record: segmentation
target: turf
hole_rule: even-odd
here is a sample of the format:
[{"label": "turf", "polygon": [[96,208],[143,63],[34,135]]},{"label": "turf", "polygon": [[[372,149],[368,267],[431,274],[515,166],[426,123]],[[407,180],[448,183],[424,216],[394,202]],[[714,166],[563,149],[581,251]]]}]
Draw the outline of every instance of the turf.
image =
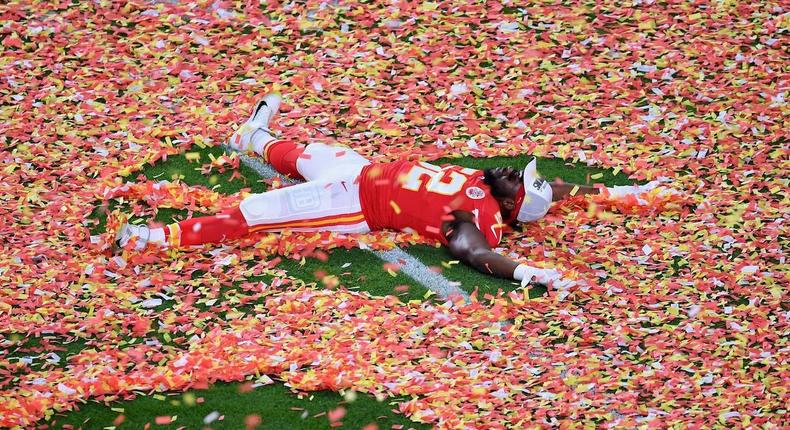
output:
[{"label": "turf", "polygon": [[[286,428],[296,426],[307,429],[333,428],[325,415],[314,416],[338,408],[345,400],[339,393],[321,392],[296,397],[281,382],[247,391],[247,384],[218,383],[209,389],[170,396],[141,396],[133,401],[117,403],[111,406],[90,402],[79,411],[56,419],[58,427],[66,424],[85,429],[110,427],[120,414],[124,422],[117,428],[140,428],[152,422],[153,417],[178,416],[174,423],[156,428],[197,428],[203,425],[203,418],[215,410],[224,415],[224,420],[211,423],[211,429],[235,428],[249,416],[263,417],[259,428]],[[355,290],[363,290],[373,295],[397,295],[402,301],[432,299],[425,287],[399,272],[393,274],[383,269],[381,261],[368,251],[357,249],[339,249],[328,253],[325,261],[314,258],[299,260],[285,259],[277,266],[293,276],[317,287],[323,286],[327,276],[335,277],[340,285]],[[202,173],[200,167],[210,156],[219,157],[225,153],[221,147],[209,147],[199,152],[176,155],[145,169],[141,175],[150,180],[179,180],[191,185],[204,185],[224,194],[232,194],[246,188],[253,192],[263,192],[269,187],[254,171],[242,163],[238,170],[240,176],[233,177],[233,171]],[[492,278],[456,261],[446,248],[415,244],[406,250],[427,266],[439,270],[452,282],[458,282],[464,290],[470,293],[477,291],[478,297],[516,289],[518,285],[508,280]],[[368,395],[357,393],[355,402],[343,405],[347,411],[342,428],[360,428],[372,422],[384,429],[399,423],[414,428],[424,428],[392,412],[391,399],[381,402]],[[603,174],[595,181],[609,186],[631,184],[624,174],[557,159],[539,159],[540,172],[544,177],[582,184],[590,184],[590,175]],[[436,164],[450,163],[477,169],[501,166],[524,167],[533,157],[527,155],[519,157],[466,158],[446,158],[432,161]],[[166,223],[187,218],[187,211],[159,209],[155,220]],[[537,284],[530,289],[530,297],[534,298],[546,294],[546,288]],[[97,230],[103,228],[104,218],[97,212]],[[193,403],[193,398],[204,398],[203,403]],[[226,288],[223,294],[236,294]]]},{"label": "turf", "polygon": [[[393,276],[383,269],[382,263],[368,252],[357,249],[347,250],[335,250],[329,253],[326,263],[311,257],[299,262],[284,260],[279,267],[309,283],[319,283],[324,275],[336,276],[342,285],[364,285],[364,290],[374,295],[395,294],[404,301],[426,298],[427,289],[399,272]],[[180,180],[191,185],[204,185],[226,194],[231,194],[246,188],[253,192],[264,192],[267,188],[266,183],[251,169],[242,163],[239,167],[240,176],[233,177],[233,171],[200,173],[200,164],[208,161],[210,156],[219,157],[225,153],[219,145],[190,153],[173,156],[144,170],[142,175],[151,180]],[[446,249],[422,245],[409,247],[408,252],[420,259],[425,265],[439,269],[450,281],[461,282],[467,292],[478,290],[481,297],[485,294],[495,294],[499,291],[511,291],[519,286],[513,282],[484,275],[464,265],[454,263],[455,259]],[[625,175],[611,170],[590,167],[583,163],[549,158],[539,158],[539,171],[543,176],[552,180],[559,178],[566,182],[587,185],[601,183],[608,186],[633,184]],[[504,166],[523,168],[533,158],[529,154],[518,157],[464,158],[443,158],[431,162],[437,164],[449,163],[477,169]],[[168,223],[186,218],[188,212],[169,209],[160,209],[155,218],[157,222]],[[546,289],[536,285],[530,293],[533,297],[542,295]],[[188,157],[200,156],[200,160],[190,161]],[[595,180],[589,179],[596,174],[603,175]],[[97,232],[104,223],[101,219]]]},{"label": "turf", "polygon": [[[308,258],[303,265],[286,260],[280,267],[308,282],[319,281],[314,274],[324,272],[329,275],[338,276],[342,285],[345,280],[363,281],[364,289],[374,295],[394,294],[405,300],[424,298],[427,290],[410,278],[399,273],[393,277],[383,270],[381,262],[364,251],[355,249],[330,252],[328,262]],[[252,192],[264,191],[266,186],[251,169],[243,164],[239,165],[242,178],[230,179],[233,173],[202,175],[194,162],[190,162],[185,155],[178,155],[145,170],[144,174],[148,179],[178,178],[191,185],[214,185],[217,191],[230,194],[248,186]],[[454,263],[455,259],[446,249],[422,245],[409,247],[408,252],[420,259],[425,265],[439,269],[450,281],[461,282],[467,292],[478,290],[480,294],[496,294],[498,290],[509,291],[519,286],[507,280],[496,279],[478,272],[464,265]],[[623,173],[618,174],[612,170],[590,167],[583,163],[549,158],[539,158],[539,173],[552,180],[559,178],[566,182],[587,185],[601,183],[608,186],[633,184]],[[517,157],[464,158],[444,158],[433,161],[434,164],[454,164],[477,169],[505,166],[523,168],[533,158],[529,154]],[[160,210],[156,218],[159,222],[170,222],[181,219],[186,215],[184,211]],[[217,157],[223,154],[221,147],[210,147],[201,152],[204,160],[210,155]],[[534,297],[545,293],[545,287],[537,286],[529,294]],[[603,175],[593,181],[590,177],[598,174]],[[341,266],[347,263],[352,263],[345,269]]]},{"label": "turf", "polygon": [[[393,399],[378,400],[374,397],[353,392],[339,393],[324,391],[307,393],[298,398],[280,383],[251,388],[250,384],[219,383],[206,390],[193,390],[169,396],[144,396],[110,407],[94,402],[84,405],[80,411],[55,419],[53,423],[55,428],[103,429],[114,426],[118,429],[138,429],[150,424],[157,429],[190,429],[209,428],[218,430],[243,428],[242,423],[260,422],[256,429],[285,429],[289,428],[312,429],[342,428],[359,429],[370,424],[389,429],[394,425],[417,429],[431,428],[426,425],[412,422],[402,415],[397,415],[391,412]],[[343,425],[333,427],[328,415],[333,411],[338,415],[341,408],[346,412],[341,419],[334,421]],[[157,417],[170,417],[171,423],[155,425]]]}]

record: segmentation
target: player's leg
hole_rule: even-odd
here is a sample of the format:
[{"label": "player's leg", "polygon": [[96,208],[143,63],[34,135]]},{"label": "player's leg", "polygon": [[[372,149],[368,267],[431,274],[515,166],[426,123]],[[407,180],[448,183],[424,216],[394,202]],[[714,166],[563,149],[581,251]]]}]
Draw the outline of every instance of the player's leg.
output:
[{"label": "player's leg", "polygon": [[266,143],[263,150],[262,155],[265,161],[269,163],[280,173],[294,179],[302,180],[306,179],[299,171],[297,167],[297,162],[304,153],[307,146],[288,140],[273,140]]},{"label": "player's leg", "polygon": [[118,245],[124,247],[130,240],[135,239],[135,249],[142,250],[149,243],[164,247],[184,247],[235,240],[249,234],[250,229],[238,206],[215,215],[192,218],[179,222],[170,224],[164,227],[150,228],[146,226],[126,225],[122,228],[117,237]]},{"label": "player's leg", "polygon": [[239,206],[216,215],[192,218],[166,226],[165,231],[166,236],[165,240],[168,246],[177,247],[185,247],[213,243],[220,243],[235,240],[249,234],[250,229],[239,208]]},{"label": "player's leg", "polygon": [[258,101],[250,116],[246,122],[242,124],[230,138],[227,143],[231,148],[244,152],[254,152],[262,156],[267,143],[275,140],[269,128],[269,124],[272,118],[279,110],[281,102],[281,97],[276,94],[267,94]]},{"label": "player's leg", "polygon": [[321,179],[326,179],[339,176],[349,176],[353,171],[356,176],[362,168],[371,162],[350,148],[334,145],[329,145],[321,143],[313,143],[306,146],[302,154],[297,157],[295,167],[301,176],[310,181]]},{"label": "player's leg", "polygon": [[241,203],[240,208],[251,232],[292,230],[293,231],[329,231],[349,233],[369,232],[369,227],[363,216],[359,196],[359,187],[354,180],[358,172],[351,171],[351,175],[325,180],[316,180],[250,196]]},{"label": "player's leg", "polygon": [[258,102],[249,119],[233,134],[228,143],[232,148],[243,151],[251,151],[261,156],[279,172],[295,179],[304,179],[310,181],[320,178],[344,174],[348,169],[366,165],[369,161],[351,149],[318,143],[306,145],[287,140],[276,139],[268,128],[269,123],[274,115],[278,112],[281,100],[278,94],[268,94]]},{"label": "player's leg", "polygon": [[367,159],[349,148],[318,143],[313,143],[305,146],[288,140],[274,140],[266,143],[263,154],[264,160],[271,164],[277,171],[294,179],[302,179],[310,181],[341,175],[345,175],[352,170],[356,170],[370,163]]},{"label": "player's leg", "polygon": [[149,243],[167,247],[184,247],[235,240],[253,232],[264,231],[273,232],[285,230],[302,231],[329,231],[347,233],[363,233],[369,231],[369,227],[363,216],[359,196],[359,186],[354,182],[358,172],[350,171],[350,176],[341,176],[327,180],[317,180],[249,196],[236,208],[214,215],[189,219],[158,228],[142,226],[125,225],[118,234],[117,243],[123,248],[130,240],[135,239],[135,249],[142,250]]}]

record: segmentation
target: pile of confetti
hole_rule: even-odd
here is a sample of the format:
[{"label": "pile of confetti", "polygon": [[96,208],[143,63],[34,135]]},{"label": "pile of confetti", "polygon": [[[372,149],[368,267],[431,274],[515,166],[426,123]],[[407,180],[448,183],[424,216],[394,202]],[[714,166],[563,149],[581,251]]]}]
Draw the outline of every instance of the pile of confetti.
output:
[{"label": "pile of confetti", "polygon": [[[0,426],[29,427],[86,399],[110,400],[268,374],[302,390],[351,388],[368,393],[412,396],[400,409],[412,418],[444,428],[557,427],[779,427],[787,425],[790,320],[787,293],[789,135],[788,5],[780,1],[620,2],[302,2],[14,1],[0,5],[0,200]],[[515,155],[527,152],[613,168],[635,179],[662,179],[681,195],[662,207],[618,207],[576,197],[504,244],[503,253],[556,268],[587,283],[529,301],[523,291],[461,303],[402,303],[392,296],[378,298],[341,289],[313,290],[276,267],[277,254],[302,257],[333,246],[388,246],[419,241],[414,236],[387,234],[340,238],[329,234],[264,236],[207,250],[113,255],[105,248],[110,235],[91,233],[95,208],[123,199],[137,215],[168,207],[211,212],[240,199],[203,188],[150,182],[138,174],[149,163],[222,141],[247,114],[257,96],[271,90],[283,92],[286,104],[274,128],[283,136],[301,141],[336,141],[376,158]]]}]

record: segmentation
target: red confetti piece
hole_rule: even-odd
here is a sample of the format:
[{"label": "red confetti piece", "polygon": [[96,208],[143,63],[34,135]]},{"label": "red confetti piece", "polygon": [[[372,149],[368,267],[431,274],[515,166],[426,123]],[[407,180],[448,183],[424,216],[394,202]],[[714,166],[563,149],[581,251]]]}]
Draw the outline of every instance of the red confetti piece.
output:
[{"label": "red confetti piece", "polygon": [[332,410],[327,413],[327,417],[330,422],[333,423],[340,421],[346,414],[346,409],[343,407],[339,407],[337,408]]},{"label": "red confetti piece", "polygon": [[389,271],[396,272],[400,270],[401,266],[401,265],[394,263],[393,263],[388,262],[383,264],[383,267],[385,271]]},{"label": "red confetti piece", "polygon": [[155,424],[160,425],[165,425],[170,424],[172,420],[172,416],[157,416],[155,419]]},{"label": "red confetti piece", "polygon": [[244,421],[247,430],[251,430],[259,426],[262,422],[262,420],[260,416],[255,414],[251,414],[246,416]]},{"label": "red confetti piece", "polygon": [[254,389],[253,385],[255,385],[253,383],[248,381],[243,383],[238,386],[238,392],[244,394],[242,393],[247,393],[252,391]]}]

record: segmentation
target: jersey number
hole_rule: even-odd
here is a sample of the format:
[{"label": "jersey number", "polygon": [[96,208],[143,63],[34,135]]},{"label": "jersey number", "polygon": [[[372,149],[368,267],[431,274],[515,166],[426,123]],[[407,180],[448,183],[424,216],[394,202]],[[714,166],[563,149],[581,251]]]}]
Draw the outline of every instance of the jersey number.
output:
[{"label": "jersey number", "polygon": [[402,183],[403,188],[413,191],[419,191],[423,184],[424,176],[430,177],[425,185],[426,191],[443,195],[453,195],[461,191],[468,178],[466,175],[470,175],[476,172],[472,169],[461,169],[462,174],[457,171],[446,171],[446,169],[450,169],[454,166],[449,166],[444,169],[443,168],[422,162],[417,165],[413,166],[405,176]]}]

